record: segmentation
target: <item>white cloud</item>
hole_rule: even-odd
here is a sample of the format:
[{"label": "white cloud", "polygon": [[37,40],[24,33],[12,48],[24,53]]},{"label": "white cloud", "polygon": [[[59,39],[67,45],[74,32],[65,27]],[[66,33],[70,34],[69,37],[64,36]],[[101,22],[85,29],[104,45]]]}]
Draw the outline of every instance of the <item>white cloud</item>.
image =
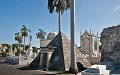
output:
[{"label": "white cloud", "polygon": [[119,11],[120,9],[120,5],[117,5],[114,10],[117,11]]}]

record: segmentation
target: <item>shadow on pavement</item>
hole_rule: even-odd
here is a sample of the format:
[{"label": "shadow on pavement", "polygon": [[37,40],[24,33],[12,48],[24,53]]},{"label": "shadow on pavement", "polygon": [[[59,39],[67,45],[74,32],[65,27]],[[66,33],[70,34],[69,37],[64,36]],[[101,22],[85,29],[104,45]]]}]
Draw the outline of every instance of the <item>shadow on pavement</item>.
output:
[{"label": "shadow on pavement", "polygon": [[23,70],[38,70],[40,69],[35,69],[24,66],[25,67],[18,68],[16,69]]},{"label": "shadow on pavement", "polygon": [[58,75],[56,74],[32,74],[35,75]]},{"label": "shadow on pavement", "polygon": [[[24,70],[22,71],[29,70],[41,70],[39,69],[35,69],[24,66],[25,67],[17,68],[19,70]],[[31,74],[34,75],[58,75],[56,74]]]}]

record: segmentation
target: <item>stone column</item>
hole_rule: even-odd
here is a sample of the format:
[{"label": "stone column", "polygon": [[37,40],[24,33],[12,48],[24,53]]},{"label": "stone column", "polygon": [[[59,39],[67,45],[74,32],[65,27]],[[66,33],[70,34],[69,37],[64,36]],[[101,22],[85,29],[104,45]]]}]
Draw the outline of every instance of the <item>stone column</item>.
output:
[{"label": "stone column", "polygon": [[12,58],[14,61],[15,57],[15,52],[13,50],[13,58]]},{"label": "stone column", "polygon": [[19,54],[19,61],[21,58],[21,51]]},{"label": "stone column", "polygon": [[17,52],[17,50],[15,46],[13,53],[13,61],[15,58],[15,52]]},{"label": "stone column", "polygon": [[32,57],[33,54],[32,49],[33,51],[32,46],[32,36],[30,35],[29,41],[30,40],[29,44],[28,55],[29,58]]},{"label": "stone column", "polygon": [[43,56],[41,51],[40,54],[40,59],[39,68],[42,68],[42,58]]},{"label": "stone column", "polygon": [[50,52],[48,52],[47,55],[47,59],[46,68],[49,68],[49,64],[50,56]]},{"label": "stone column", "polygon": [[34,59],[36,57],[37,53],[35,51],[34,54]]}]

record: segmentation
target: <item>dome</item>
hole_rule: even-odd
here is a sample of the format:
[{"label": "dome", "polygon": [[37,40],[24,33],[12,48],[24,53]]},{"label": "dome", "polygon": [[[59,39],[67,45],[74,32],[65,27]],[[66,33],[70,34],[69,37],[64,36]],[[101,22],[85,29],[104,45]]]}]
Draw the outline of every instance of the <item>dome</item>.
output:
[{"label": "dome", "polygon": [[47,37],[48,40],[52,40],[58,33],[53,31],[54,32],[49,33]]}]

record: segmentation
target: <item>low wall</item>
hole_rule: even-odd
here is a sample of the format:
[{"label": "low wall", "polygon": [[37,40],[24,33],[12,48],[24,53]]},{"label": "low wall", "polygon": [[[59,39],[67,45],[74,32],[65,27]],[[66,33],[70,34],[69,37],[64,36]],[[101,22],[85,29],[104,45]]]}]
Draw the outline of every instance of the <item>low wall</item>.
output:
[{"label": "low wall", "polygon": [[30,64],[33,60],[34,59],[20,59],[22,60],[14,59],[15,60],[8,58],[6,58],[5,62],[11,64],[15,64],[22,65],[26,65]]},{"label": "low wall", "polygon": [[19,64],[18,61],[19,60],[15,60],[6,58],[5,62],[7,63],[14,64]]}]

